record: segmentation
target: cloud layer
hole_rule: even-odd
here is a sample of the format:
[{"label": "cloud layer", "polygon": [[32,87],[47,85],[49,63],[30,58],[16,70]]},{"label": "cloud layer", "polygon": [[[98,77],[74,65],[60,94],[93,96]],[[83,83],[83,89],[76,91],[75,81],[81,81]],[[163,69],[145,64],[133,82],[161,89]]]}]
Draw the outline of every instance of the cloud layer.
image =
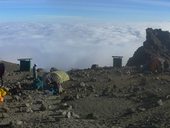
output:
[{"label": "cloud layer", "polygon": [[68,70],[72,68],[87,68],[95,63],[101,66],[112,66],[112,55],[120,55],[124,56],[123,60],[123,64],[125,64],[128,58],[132,56],[135,50],[142,44],[145,39],[145,31],[146,27],[161,28],[165,30],[170,30],[167,26],[170,26],[170,23],[143,23],[139,24],[133,23],[124,25],[108,23],[76,23],[70,22],[60,23],[0,23],[0,58],[8,61],[17,62],[17,58],[22,58],[29,57],[33,58],[33,63],[37,63],[38,66],[45,68],[56,67],[62,69]]}]

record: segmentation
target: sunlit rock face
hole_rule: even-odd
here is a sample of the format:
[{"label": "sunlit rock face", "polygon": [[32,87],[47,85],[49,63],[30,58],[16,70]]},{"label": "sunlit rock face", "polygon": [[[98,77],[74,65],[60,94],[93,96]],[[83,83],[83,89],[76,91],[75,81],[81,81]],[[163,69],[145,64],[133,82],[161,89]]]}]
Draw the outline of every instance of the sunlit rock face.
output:
[{"label": "sunlit rock face", "polygon": [[170,62],[170,33],[167,31],[162,31],[161,29],[157,29],[147,28],[146,31],[146,41],[144,41],[143,46],[139,47],[135,52],[133,56],[133,57],[130,58],[127,63],[127,66],[137,66],[145,64],[153,58],[161,58]]}]

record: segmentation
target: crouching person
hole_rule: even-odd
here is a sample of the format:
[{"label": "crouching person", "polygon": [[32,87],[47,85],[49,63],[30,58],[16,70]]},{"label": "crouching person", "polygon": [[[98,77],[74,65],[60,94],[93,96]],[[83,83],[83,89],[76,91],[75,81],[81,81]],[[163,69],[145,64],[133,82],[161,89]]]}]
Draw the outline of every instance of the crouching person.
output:
[{"label": "crouching person", "polygon": [[50,84],[50,90],[53,94],[54,95],[58,95],[62,93],[63,89],[61,83],[53,82]]},{"label": "crouching person", "polygon": [[38,90],[42,90],[43,88],[43,80],[41,76],[36,76],[38,77],[34,80],[33,84],[33,88]]}]

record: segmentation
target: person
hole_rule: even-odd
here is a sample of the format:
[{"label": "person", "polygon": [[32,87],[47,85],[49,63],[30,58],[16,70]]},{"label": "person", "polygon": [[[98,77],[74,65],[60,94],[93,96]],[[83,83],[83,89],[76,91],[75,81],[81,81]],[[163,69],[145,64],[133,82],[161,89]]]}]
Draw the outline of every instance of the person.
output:
[{"label": "person", "polygon": [[43,69],[40,68],[36,69],[36,64],[34,64],[33,69],[33,78],[34,76],[33,84],[33,88],[39,90],[43,90],[45,85],[44,80],[44,74]]},{"label": "person", "polygon": [[3,78],[5,71],[5,67],[4,63],[0,63],[0,76],[1,82],[1,86],[3,86]]},{"label": "person", "polygon": [[61,93],[62,87],[61,83],[60,83],[54,79],[51,75],[51,72],[45,75],[45,83],[46,89],[50,91],[53,95],[59,95]]},{"label": "person", "polygon": [[33,69],[33,79],[36,80],[37,78],[37,71],[36,66],[38,65],[34,64]]},{"label": "person", "polygon": [[51,89],[50,89],[54,95],[58,95],[62,93],[63,91],[63,89],[61,83],[54,81],[53,81],[49,84],[51,85]]},{"label": "person", "polygon": [[41,76],[36,76],[38,77],[34,80],[33,84],[33,88],[37,89],[38,90],[42,90],[44,88],[43,79]]},{"label": "person", "polygon": [[163,64],[164,67],[164,71],[167,71],[169,68],[169,63],[166,59]]}]

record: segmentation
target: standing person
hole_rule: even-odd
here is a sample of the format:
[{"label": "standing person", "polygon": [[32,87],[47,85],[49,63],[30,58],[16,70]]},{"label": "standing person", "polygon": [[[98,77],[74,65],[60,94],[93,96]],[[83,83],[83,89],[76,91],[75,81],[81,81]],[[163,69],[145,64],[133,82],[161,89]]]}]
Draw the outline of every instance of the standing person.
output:
[{"label": "standing person", "polygon": [[36,66],[38,65],[34,64],[33,69],[33,79],[36,80],[37,78],[37,71]]},{"label": "standing person", "polygon": [[5,71],[5,67],[4,63],[0,63],[0,76],[1,82],[1,86],[3,86],[3,78]]},{"label": "standing person", "polygon": [[165,71],[167,71],[169,68],[169,63],[166,59],[163,64],[164,70]]}]

